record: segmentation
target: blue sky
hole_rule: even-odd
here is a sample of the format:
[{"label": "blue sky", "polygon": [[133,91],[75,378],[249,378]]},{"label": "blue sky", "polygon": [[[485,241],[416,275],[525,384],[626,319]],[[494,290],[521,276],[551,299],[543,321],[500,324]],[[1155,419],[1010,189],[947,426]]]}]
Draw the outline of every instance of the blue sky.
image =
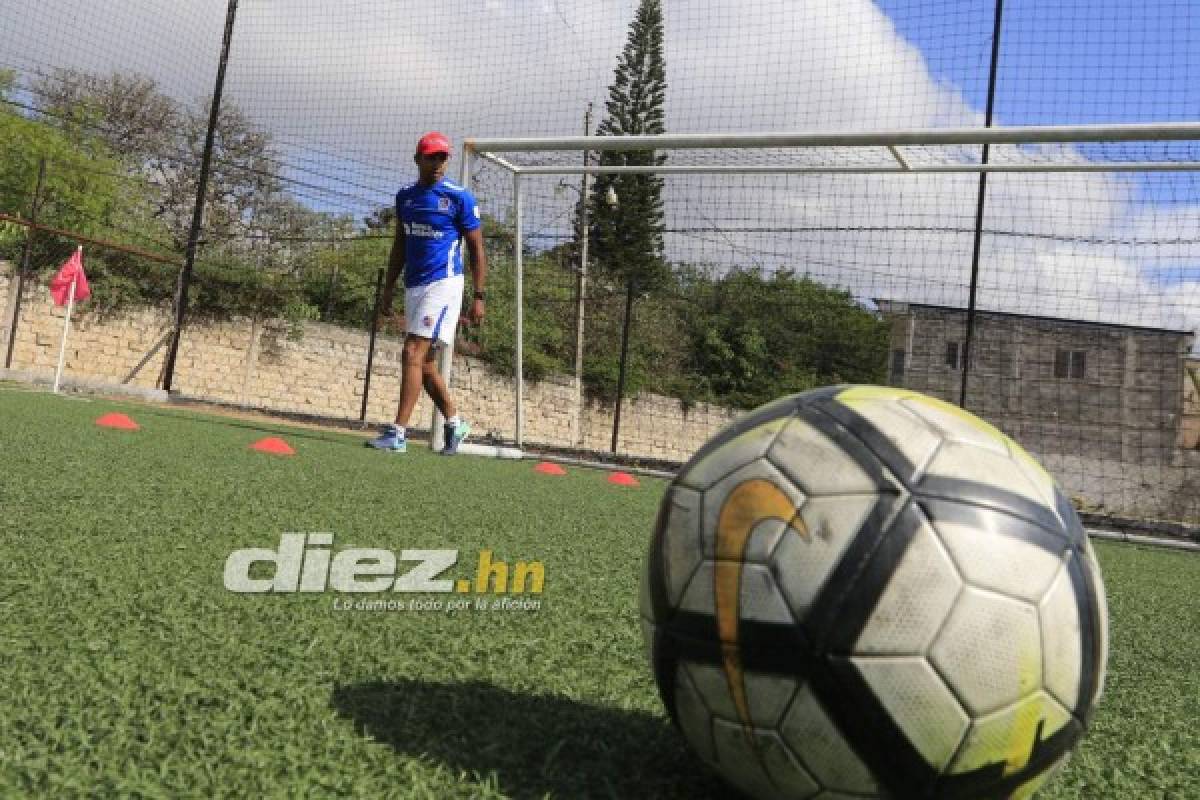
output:
[{"label": "blue sky", "polygon": [[[1200,3],[1189,0],[1008,0],[1004,7],[997,89],[997,123],[1005,125],[1182,121],[1200,119]],[[935,77],[958,86],[974,107],[984,109],[995,4],[986,0],[938,0],[937,4],[910,0],[878,0],[878,4],[893,21],[902,35],[921,49]]]},{"label": "blue sky", "polygon": [[[1008,0],[1004,3],[996,97],[996,124],[1008,126],[1200,121],[1200,3],[1193,0]],[[921,50],[935,79],[955,86],[975,109],[985,109],[996,3],[985,0],[938,0],[933,4],[918,0],[876,0],[879,6],[892,19],[899,33]],[[1194,180],[1186,176],[1131,176],[1137,203],[1167,206],[1200,203]],[[1200,159],[1195,142],[1158,145],[1145,152],[1140,144],[1119,148],[1083,145],[1078,149],[1089,158],[1152,160]]]}]

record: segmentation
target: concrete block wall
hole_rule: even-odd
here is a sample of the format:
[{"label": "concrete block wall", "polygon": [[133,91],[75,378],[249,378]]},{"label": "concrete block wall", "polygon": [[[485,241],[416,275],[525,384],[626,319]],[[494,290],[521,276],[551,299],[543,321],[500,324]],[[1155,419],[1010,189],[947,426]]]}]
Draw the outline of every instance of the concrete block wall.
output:
[{"label": "concrete block wall", "polygon": [[[1180,426],[1183,397],[1175,374],[1169,387],[1154,388],[1152,376],[1172,368],[1161,347],[1139,342],[1134,356],[1126,346],[1119,358],[1140,367],[1133,376],[1097,360],[1115,386],[1093,383],[1066,389],[1045,378],[1029,379],[1030,370],[1053,371],[1053,348],[1048,344],[1031,345],[1050,353],[1029,358],[1029,332],[1014,346],[985,344],[978,384],[972,379],[972,397],[990,397],[982,413],[1028,447],[1087,506],[1112,513],[1173,518],[1200,518],[1200,452],[1175,447],[1175,436],[1191,434],[1192,426]],[[247,318],[212,320],[193,318],[186,329],[178,356],[175,386],[183,394],[222,403],[356,420],[361,406],[368,339],[367,333],[318,323],[306,324],[301,339],[289,339],[287,326],[278,320]],[[152,388],[157,385],[165,356],[164,338],[172,321],[169,309],[139,309],[101,317],[83,305],[74,324],[66,359],[67,376]],[[618,450],[625,455],[681,462],[738,415],[734,410],[703,404],[686,409],[674,398],[643,394],[624,403]],[[608,452],[611,442],[613,408],[586,400],[576,421],[576,392],[571,378],[559,376],[524,386],[525,442]],[[478,433],[514,437],[515,383],[475,358],[456,356],[451,383],[462,410]],[[44,284],[26,284],[12,367],[52,375],[57,359],[64,310],[54,306]],[[374,423],[392,419],[399,393],[402,342],[399,337],[381,334],[377,341],[367,418]],[[945,340],[923,331],[921,345],[908,355],[907,386],[955,400],[959,373],[942,369]],[[12,268],[0,261],[0,313],[9,307]],[[428,427],[433,409],[423,395],[413,419],[414,428]],[[1147,406],[1167,413],[1138,417],[1129,407]],[[1200,419],[1200,400],[1188,404],[1188,421]],[[954,336],[952,320],[940,322],[945,337]]]},{"label": "concrete block wall", "polygon": [[[279,320],[244,317],[215,320],[191,317],[179,348],[173,389],[191,397],[258,408],[357,420],[362,403],[368,343],[367,332],[308,322],[299,338],[289,338],[288,326]],[[76,309],[64,369],[68,376],[153,388],[158,384],[163,368],[171,316],[169,309],[138,309],[107,315],[94,314],[84,302]],[[645,394],[625,401],[618,449],[623,454],[681,462],[737,414],[732,410],[703,404],[686,410],[673,398]],[[574,380],[556,375],[545,381],[524,383],[524,440],[529,443],[607,451],[611,443],[613,408],[586,400],[577,422]],[[458,404],[477,432],[512,439],[515,434],[515,383],[509,376],[499,375],[478,359],[458,356],[450,379]],[[54,372],[65,310],[54,306],[44,283],[25,284],[12,367],[37,373]],[[394,418],[400,385],[402,339],[393,335],[378,335],[366,418],[375,423]],[[427,428],[432,416],[432,403],[422,394],[412,421],[413,427]],[[0,263],[0,311],[6,307],[13,266]]]}]

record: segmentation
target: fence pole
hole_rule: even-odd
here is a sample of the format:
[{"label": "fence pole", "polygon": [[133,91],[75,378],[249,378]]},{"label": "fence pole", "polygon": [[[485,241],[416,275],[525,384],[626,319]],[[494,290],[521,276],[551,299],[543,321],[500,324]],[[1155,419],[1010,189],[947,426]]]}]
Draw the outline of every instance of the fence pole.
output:
[{"label": "fence pole", "polygon": [[237,8],[238,0],[228,0],[227,13],[222,45],[210,111],[192,219],[185,254],[185,261],[178,280],[174,333],[164,366],[163,379],[163,390],[171,391],[178,349],[185,319],[189,290],[202,223],[209,176],[226,71]]},{"label": "fence pole", "polygon": [[6,370],[11,367],[12,359],[19,321],[24,281],[24,277],[29,270],[33,240],[35,233],[45,174],[46,160],[43,156],[39,161],[38,173],[30,211],[30,220],[31,224],[27,231],[27,235],[20,266],[15,277],[13,312],[8,336],[4,366]]},{"label": "fence pole", "polygon": [[341,255],[339,243],[335,242],[333,246],[333,250],[334,254],[332,271],[325,311],[326,322],[332,319],[339,279],[340,272],[339,268]]},{"label": "fence pole", "polygon": [[[582,445],[583,439],[582,425],[583,409],[583,368],[585,305],[587,278],[587,265],[589,241],[589,175],[585,171],[582,177],[582,185],[579,206],[580,243],[579,268],[577,283],[577,299],[575,341],[575,408],[571,445],[576,446]],[[584,119],[584,136],[590,135],[590,122],[593,104],[589,102]],[[586,169],[589,163],[589,151],[583,150],[583,164]]]},{"label": "fence pole", "polygon": [[[988,172],[980,172],[968,306],[963,351],[962,371],[959,398],[959,407],[966,408],[968,380],[970,370],[973,335],[975,325],[979,270],[986,199],[986,189]],[[985,127],[992,128],[1002,23],[1003,0],[996,0],[989,81],[985,120]],[[982,151],[982,164],[989,164],[990,146],[985,142]]]},{"label": "fence pole", "polygon": [[628,281],[628,286],[623,327],[621,350],[613,430],[611,445],[611,452],[615,454],[618,450],[618,440],[627,369],[628,353],[636,278],[631,275]]},{"label": "fence pole", "polygon": [[375,352],[380,303],[385,270],[381,267],[377,272],[374,300],[370,317],[368,321],[369,343],[364,380],[363,395],[360,413],[360,422],[365,427],[372,373],[374,352]]}]

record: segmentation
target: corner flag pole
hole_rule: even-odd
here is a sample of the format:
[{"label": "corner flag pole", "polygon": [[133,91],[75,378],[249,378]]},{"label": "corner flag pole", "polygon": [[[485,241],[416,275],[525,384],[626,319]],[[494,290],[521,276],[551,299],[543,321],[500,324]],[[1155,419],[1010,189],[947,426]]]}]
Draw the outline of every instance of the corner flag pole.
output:
[{"label": "corner flag pole", "polygon": [[[68,289],[68,299],[65,315],[63,333],[61,339],[59,356],[53,386],[53,392],[58,394],[65,362],[65,352],[75,297],[76,287],[78,280],[78,274],[74,274]],[[82,246],[77,247],[77,253],[81,253]]]}]

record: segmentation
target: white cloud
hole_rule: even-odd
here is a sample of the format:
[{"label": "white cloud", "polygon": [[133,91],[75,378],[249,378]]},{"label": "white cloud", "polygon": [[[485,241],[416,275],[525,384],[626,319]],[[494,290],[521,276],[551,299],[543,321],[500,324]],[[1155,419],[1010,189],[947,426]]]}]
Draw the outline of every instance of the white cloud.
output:
[{"label": "white cloud", "polygon": [[[589,101],[599,117],[636,0],[462,0],[452,3],[244,0],[240,6],[227,95],[275,133],[301,178],[318,184],[342,177],[369,204],[382,203],[410,173],[411,144],[422,131],[436,127],[453,136],[576,135]],[[665,0],[668,129],[673,132],[886,129],[982,125],[982,115],[959,86],[931,73],[928,60],[870,0]],[[793,266],[870,296],[959,305],[966,301],[978,179],[974,176],[844,176],[669,179],[668,222],[671,227],[724,229],[669,236],[673,256],[710,262]],[[1190,329],[1200,325],[1196,240],[1200,238],[1200,194],[1192,177],[1156,178],[1159,192],[1147,194],[1128,176],[1092,175],[990,177],[986,228],[1001,232],[984,239],[981,299],[984,308]],[[225,4],[143,0],[82,5],[68,0],[0,0],[0,63],[26,71],[46,64],[144,72],[185,101],[205,95],[215,72]],[[565,232],[573,194],[555,195],[551,178],[529,189],[530,225]],[[961,84],[977,86],[990,44],[984,37],[953,42],[967,70]],[[1070,146],[994,152],[993,158],[1087,159]],[[495,174],[479,189],[485,206],[503,212],[510,185]],[[770,228],[770,233],[741,233],[733,228]]]}]

